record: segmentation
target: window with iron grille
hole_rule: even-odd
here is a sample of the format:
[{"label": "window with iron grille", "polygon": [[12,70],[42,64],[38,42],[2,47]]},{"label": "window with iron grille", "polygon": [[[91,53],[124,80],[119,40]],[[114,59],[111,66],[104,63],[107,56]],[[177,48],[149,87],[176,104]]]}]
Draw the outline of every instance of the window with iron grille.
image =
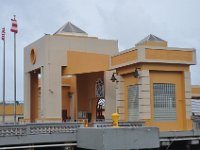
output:
[{"label": "window with iron grille", "polygon": [[138,85],[131,85],[129,86],[128,87],[128,120],[131,121],[138,121],[139,117],[139,99],[138,101],[139,93],[139,89]]},{"label": "window with iron grille", "polygon": [[176,120],[176,86],[175,84],[165,83],[154,83],[153,85],[154,103],[154,120],[157,121],[172,121]]}]

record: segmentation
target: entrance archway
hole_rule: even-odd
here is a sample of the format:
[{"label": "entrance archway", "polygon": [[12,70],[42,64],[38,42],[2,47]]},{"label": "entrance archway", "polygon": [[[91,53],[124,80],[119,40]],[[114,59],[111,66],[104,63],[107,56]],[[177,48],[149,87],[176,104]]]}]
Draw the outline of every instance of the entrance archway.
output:
[{"label": "entrance archway", "polygon": [[98,102],[99,98],[103,98],[101,94],[100,97],[96,97],[98,96],[96,95],[101,93],[96,93],[99,91],[96,91],[96,82],[99,80],[104,81],[104,72],[96,72],[92,73],[88,73],[82,74],[77,75],[77,101],[78,115],[78,119],[82,119],[95,120],[97,119],[97,100]]}]

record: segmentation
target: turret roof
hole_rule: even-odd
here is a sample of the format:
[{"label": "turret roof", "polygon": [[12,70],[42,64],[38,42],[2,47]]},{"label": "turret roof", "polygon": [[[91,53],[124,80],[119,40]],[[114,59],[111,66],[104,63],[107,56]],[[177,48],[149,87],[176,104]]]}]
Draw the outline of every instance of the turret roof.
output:
[{"label": "turret roof", "polygon": [[166,42],[166,41],[152,34],[149,35],[136,44],[137,45],[135,46],[140,45],[144,43],[149,41],[153,41]]},{"label": "turret roof", "polygon": [[53,34],[60,34],[71,35],[75,34],[74,35],[78,34],[81,35],[81,34],[85,36],[87,36],[87,33],[81,29],[70,22],[67,22],[67,23],[63,25],[60,29],[59,29]]}]

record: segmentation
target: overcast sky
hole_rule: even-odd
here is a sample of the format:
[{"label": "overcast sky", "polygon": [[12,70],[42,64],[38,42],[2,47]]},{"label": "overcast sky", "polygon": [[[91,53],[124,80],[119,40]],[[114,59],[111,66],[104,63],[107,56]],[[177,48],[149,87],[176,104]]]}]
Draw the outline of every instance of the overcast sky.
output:
[{"label": "overcast sky", "polygon": [[[17,99],[21,101],[23,100],[23,48],[29,44],[42,36],[46,33],[52,34],[66,22],[70,21],[85,31],[91,36],[95,36],[106,39],[114,39],[119,41],[119,47],[120,51],[134,46],[139,41],[148,35],[153,34],[167,41],[169,47],[177,47],[196,48],[198,65],[192,66],[191,69],[192,84],[200,84],[200,79],[199,75],[200,71],[200,62],[198,61],[200,58],[200,0],[0,0],[0,27],[6,27],[6,96],[6,101],[12,101],[13,99],[13,33],[10,32],[11,23],[10,19],[15,15],[18,22],[19,32],[17,35]],[[2,55],[3,43],[1,40],[0,45],[0,99],[2,99]]]}]

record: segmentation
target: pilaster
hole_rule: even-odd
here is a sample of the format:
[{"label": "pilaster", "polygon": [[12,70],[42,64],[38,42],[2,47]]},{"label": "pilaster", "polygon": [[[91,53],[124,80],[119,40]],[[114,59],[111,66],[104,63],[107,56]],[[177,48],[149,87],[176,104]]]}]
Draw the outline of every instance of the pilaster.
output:
[{"label": "pilaster", "polygon": [[125,106],[124,91],[124,80],[122,76],[118,75],[118,81],[116,87],[116,104],[117,110],[120,116],[119,118],[120,120],[124,120],[125,118],[124,119],[125,115]]},{"label": "pilaster", "polygon": [[192,96],[190,95],[192,95],[191,88],[191,79],[190,72],[186,72],[185,70],[184,75],[185,89],[185,100],[186,114],[186,119],[191,119],[192,111],[192,107],[191,100]]},{"label": "pilaster", "polygon": [[150,96],[150,83],[149,70],[143,70],[139,72],[139,119],[141,120],[146,119],[150,119],[151,115],[151,111]]}]

